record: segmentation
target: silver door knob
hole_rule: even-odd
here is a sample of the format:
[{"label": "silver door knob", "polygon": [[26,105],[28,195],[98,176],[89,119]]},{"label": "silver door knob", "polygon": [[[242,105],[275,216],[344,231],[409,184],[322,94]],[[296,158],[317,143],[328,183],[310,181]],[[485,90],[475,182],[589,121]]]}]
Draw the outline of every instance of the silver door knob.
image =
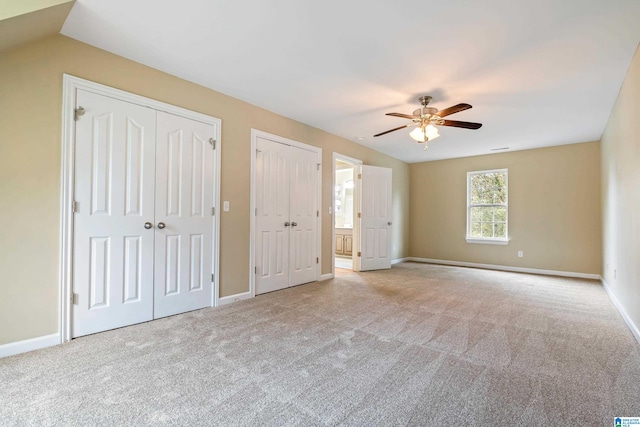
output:
[{"label": "silver door knob", "polygon": [[290,223],[289,222],[285,222],[284,225],[286,227],[290,226]]},{"label": "silver door knob", "polygon": [[152,223],[148,222],[145,222],[144,227],[146,229],[151,229],[153,227]]},{"label": "silver door knob", "polygon": [[392,222],[390,222],[386,223],[390,226],[392,225]]},{"label": "silver door knob", "polygon": [[297,224],[296,222],[292,222],[291,224],[293,228],[294,227],[298,225]]},{"label": "silver door knob", "polygon": [[158,223],[157,227],[160,229],[164,229],[166,226],[163,222],[159,222],[161,223]]}]

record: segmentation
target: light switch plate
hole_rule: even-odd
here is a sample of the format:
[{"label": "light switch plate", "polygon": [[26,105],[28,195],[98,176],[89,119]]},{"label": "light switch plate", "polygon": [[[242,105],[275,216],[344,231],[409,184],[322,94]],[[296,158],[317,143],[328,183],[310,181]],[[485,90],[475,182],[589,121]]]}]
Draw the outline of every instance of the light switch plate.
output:
[{"label": "light switch plate", "polygon": [[228,212],[230,211],[230,202],[228,201],[223,201],[223,211]]}]

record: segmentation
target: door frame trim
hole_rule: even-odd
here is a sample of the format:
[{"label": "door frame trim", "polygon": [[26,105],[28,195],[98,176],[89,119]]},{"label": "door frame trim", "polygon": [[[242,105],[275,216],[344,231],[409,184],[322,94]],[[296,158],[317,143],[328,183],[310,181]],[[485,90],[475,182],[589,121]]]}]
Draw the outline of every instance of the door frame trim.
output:
[{"label": "door frame trim", "polygon": [[360,222],[356,216],[357,212],[360,212],[361,200],[361,182],[357,177],[359,171],[359,167],[363,164],[362,160],[345,155],[337,152],[333,152],[332,161],[332,199],[331,203],[332,209],[332,260],[331,272],[335,277],[335,208],[335,194],[333,190],[336,184],[335,180],[336,172],[336,161],[339,160],[352,165],[354,176],[354,197],[353,204],[354,217],[353,226],[352,267],[353,271],[360,271],[360,265],[357,253],[360,247]]},{"label": "door frame trim", "polygon": [[276,135],[253,128],[251,128],[250,175],[250,246],[249,279],[249,289],[250,297],[255,297],[256,293],[256,279],[255,272],[256,262],[255,257],[256,199],[256,177],[255,173],[256,161],[257,138],[261,137],[286,145],[292,146],[316,153],[319,167],[317,171],[316,196],[317,209],[319,213],[317,217],[316,240],[316,251],[319,261],[316,267],[316,281],[320,280],[322,263],[322,220],[323,216],[322,207],[322,173],[323,169],[322,158],[322,148],[297,141]]},{"label": "door frame trim", "polygon": [[74,113],[76,93],[79,89],[164,112],[212,125],[214,129],[216,148],[214,152],[214,205],[217,213],[213,216],[214,224],[212,272],[215,276],[215,281],[211,283],[213,288],[211,306],[217,306],[219,302],[219,288],[220,208],[220,187],[221,141],[221,120],[217,118],[97,83],[67,74],[63,74],[61,174],[59,270],[59,316],[58,327],[60,344],[71,340],[71,306],[70,302],[72,286],[73,266],[73,215],[72,206],[74,198],[75,146],[75,120]]}]

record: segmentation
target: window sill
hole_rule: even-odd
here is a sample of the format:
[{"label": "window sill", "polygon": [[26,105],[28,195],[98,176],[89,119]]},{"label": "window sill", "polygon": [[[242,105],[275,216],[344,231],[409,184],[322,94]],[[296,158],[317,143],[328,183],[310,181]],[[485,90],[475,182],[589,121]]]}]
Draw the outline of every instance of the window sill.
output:
[{"label": "window sill", "polygon": [[500,245],[508,245],[509,241],[509,239],[490,239],[470,238],[466,238],[466,242],[468,243],[475,244],[479,244]]}]

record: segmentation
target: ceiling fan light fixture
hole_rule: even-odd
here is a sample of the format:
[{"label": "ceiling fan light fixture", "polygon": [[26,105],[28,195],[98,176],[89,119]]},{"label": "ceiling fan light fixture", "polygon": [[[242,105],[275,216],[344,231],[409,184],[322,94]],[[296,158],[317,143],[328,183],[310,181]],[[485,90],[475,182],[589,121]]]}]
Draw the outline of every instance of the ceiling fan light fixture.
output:
[{"label": "ceiling fan light fixture", "polygon": [[437,127],[431,124],[430,124],[426,126],[425,132],[429,140],[432,140],[440,136]]},{"label": "ceiling fan light fixture", "polygon": [[427,141],[427,137],[425,133],[422,128],[415,128],[414,130],[409,133],[411,134],[409,134],[411,138],[418,142],[425,142]]},{"label": "ceiling fan light fixture", "polygon": [[411,138],[418,142],[422,142],[431,141],[436,138],[440,136],[436,127],[430,124],[423,129],[422,127],[416,128],[409,134]]}]

